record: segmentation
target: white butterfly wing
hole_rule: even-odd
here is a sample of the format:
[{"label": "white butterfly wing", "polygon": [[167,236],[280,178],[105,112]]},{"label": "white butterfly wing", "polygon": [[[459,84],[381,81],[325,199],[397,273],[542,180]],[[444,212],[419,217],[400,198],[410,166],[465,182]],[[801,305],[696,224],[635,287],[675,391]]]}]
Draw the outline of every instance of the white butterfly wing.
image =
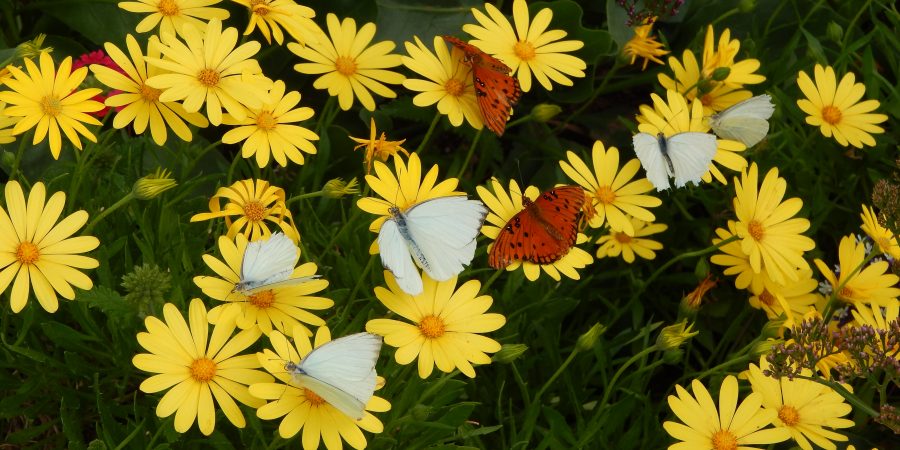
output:
[{"label": "white butterfly wing", "polygon": [[320,275],[312,275],[310,276],[306,276],[295,278],[289,278],[285,280],[263,284],[250,288],[239,290],[245,295],[250,296],[264,290],[275,289],[281,287],[292,286],[308,282],[320,278]]},{"label": "white butterfly wing", "polygon": [[382,336],[364,332],[343,337],[327,343],[309,353],[298,365],[294,377],[298,383],[310,389],[330,404],[348,416],[357,420],[363,418],[364,406],[372,396],[376,386],[376,375],[375,366],[382,343]]},{"label": "white butterfly wing", "polygon": [[419,295],[423,290],[421,275],[412,260],[406,239],[402,234],[398,225],[394,219],[389,218],[382,225],[377,239],[383,267],[391,271],[399,287],[405,292],[411,295]]},{"label": "white butterfly wing", "polygon": [[708,170],[710,164],[717,151],[716,136],[708,133],[692,132],[684,132],[667,137],[667,154],[671,161],[674,169],[675,187],[682,187],[688,182],[699,184],[701,178]]},{"label": "white butterfly wing", "polygon": [[285,280],[290,276],[299,257],[298,248],[290,238],[279,232],[272,234],[267,240],[259,240],[248,243],[243,256],[240,279],[236,290],[245,291]]},{"label": "white butterfly wing", "polygon": [[658,191],[666,190],[670,187],[669,178],[670,175],[668,165],[663,156],[657,137],[646,133],[639,133],[633,136],[633,145],[636,154],[646,172],[648,179]]},{"label": "white butterfly wing", "polygon": [[437,281],[445,281],[459,274],[474,258],[477,237],[488,210],[481,201],[468,199],[465,195],[432,199],[415,205],[406,212],[406,224],[413,242],[409,247],[413,253],[417,247],[421,254],[421,261],[417,261],[431,278]]},{"label": "white butterfly wing", "polygon": [[769,94],[763,94],[738,103],[723,111],[710,117],[709,123],[713,130],[718,136],[728,139],[737,140],[750,147],[762,140],[767,135],[769,128],[768,120],[774,112],[774,105]]}]

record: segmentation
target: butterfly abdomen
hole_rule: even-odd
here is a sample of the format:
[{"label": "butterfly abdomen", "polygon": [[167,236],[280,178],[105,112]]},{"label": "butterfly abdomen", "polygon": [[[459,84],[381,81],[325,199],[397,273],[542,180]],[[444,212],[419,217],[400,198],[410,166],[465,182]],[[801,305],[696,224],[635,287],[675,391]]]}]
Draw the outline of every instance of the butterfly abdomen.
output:
[{"label": "butterfly abdomen", "polygon": [[430,265],[427,259],[410,232],[407,223],[406,218],[400,210],[396,207],[391,207],[389,211],[392,215],[392,219],[397,225],[399,232],[404,239],[411,253],[414,257],[418,265],[424,269],[430,270]]},{"label": "butterfly abdomen", "polygon": [[660,132],[657,136],[658,143],[663,157],[667,165],[668,169],[669,176],[674,176],[675,172],[674,166],[672,160],[668,154],[667,143],[666,138],[664,134]]}]

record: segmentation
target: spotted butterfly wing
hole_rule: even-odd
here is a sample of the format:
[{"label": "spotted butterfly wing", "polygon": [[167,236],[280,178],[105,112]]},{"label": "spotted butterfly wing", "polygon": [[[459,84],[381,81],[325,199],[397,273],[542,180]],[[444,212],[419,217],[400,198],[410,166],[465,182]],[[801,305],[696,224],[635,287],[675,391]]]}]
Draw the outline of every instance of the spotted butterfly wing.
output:
[{"label": "spotted butterfly wing", "polygon": [[443,35],[443,39],[460,49],[465,53],[464,63],[472,68],[476,98],[486,126],[498,136],[502,136],[507,122],[511,114],[512,107],[518,103],[522,93],[517,79],[509,75],[511,69],[501,61],[485,53],[476,47],[452,36]]},{"label": "spotted butterfly wing", "polygon": [[501,269],[516,261],[524,261],[540,264],[550,264],[560,259],[567,254],[576,241],[578,232],[578,223],[582,215],[582,207],[585,201],[584,190],[578,186],[560,186],[544,192],[534,201],[523,195],[524,209],[511,218],[500,231],[489,254],[489,263],[493,268]]}]

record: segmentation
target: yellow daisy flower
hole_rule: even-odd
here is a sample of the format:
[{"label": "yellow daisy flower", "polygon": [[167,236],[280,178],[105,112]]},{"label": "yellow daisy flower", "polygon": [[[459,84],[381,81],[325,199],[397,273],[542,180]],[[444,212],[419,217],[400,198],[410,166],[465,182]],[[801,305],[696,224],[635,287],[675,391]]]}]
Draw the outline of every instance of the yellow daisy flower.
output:
[{"label": "yellow daisy flower", "polygon": [[19,118],[7,116],[4,112],[6,105],[4,102],[0,102],[0,144],[7,144],[15,141],[15,136],[12,129],[19,120]]},{"label": "yellow daisy flower", "polygon": [[227,10],[210,6],[218,4],[222,0],[138,0],[117,3],[120,9],[135,13],[151,13],[135,26],[138,33],[144,33],[150,31],[159,26],[159,34],[181,34],[185,25],[189,24],[199,29],[204,29],[207,22],[213,19],[224,20],[231,16]]},{"label": "yellow daisy flower", "polygon": [[735,190],[734,207],[737,218],[734,231],[741,239],[742,251],[749,256],[750,265],[755,273],[765,272],[775,283],[784,284],[788,281],[798,281],[797,268],[804,269],[810,266],[803,256],[803,252],[814,249],[815,245],[813,240],[800,234],[808,229],[810,224],[806,218],[793,217],[801,210],[803,202],[800,198],[792,198],[782,201],[787,187],[786,181],[778,176],[777,168],[770,169],[760,186],[758,179],[758,168],[754,162],[748,171],[743,172],[739,181],[735,176]]},{"label": "yellow daisy flower", "polygon": [[249,158],[255,154],[257,163],[260,168],[266,167],[269,161],[270,152],[276,162],[283,167],[287,167],[287,158],[297,164],[304,164],[304,157],[301,151],[314,155],[318,151],[311,141],[319,139],[318,135],[311,130],[291,123],[304,121],[312,117],[314,113],[313,109],[308,107],[295,108],[299,103],[301,96],[296,90],[285,94],[285,85],[283,81],[277,80],[259,108],[250,108],[245,119],[238,120],[226,115],[223,119],[223,123],[238,126],[223,135],[222,142],[226,144],[233,144],[243,140],[242,157]]},{"label": "yellow daisy flower", "polygon": [[736,377],[729,375],[722,382],[719,394],[718,407],[704,385],[696,378],[692,383],[693,395],[689,394],[681,385],[675,385],[677,396],[672,395],[668,396],[668,403],[674,414],[682,423],[670,421],[663,422],[663,427],[669,435],[681,442],[669,446],[669,450],[677,450],[686,448],[709,449],[758,449],[757,445],[766,445],[785,441],[792,437],[786,428],[764,428],[774,420],[776,415],[774,411],[762,408],[763,396],[758,393],[751,393],[738,405],[738,383]]},{"label": "yellow daisy flower", "polygon": [[0,92],[0,100],[9,104],[2,112],[7,116],[20,118],[14,127],[12,133],[17,135],[35,127],[32,144],[36,145],[48,136],[51,153],[54,159],[58,159],[62,145],[61,132],[79,150],[83,149],[79,134],[92,142],[97,141],[93,133],[86,128],[83,123],[100,125],[99,121],[86,113],[102,110],[104,105],[91,99],[101,93],[101,89],[91,88],[76,90],[88,73],[88,69],[84,67],[71,71],[72,58],[67,56],[57,68],[48,52],[41,52],[39,59],[40,68],[29,58],[23,58],[28,74],[16,67],[8,66],[13,77],[4,83],[11,90]]},{"label": "yellow daisy flower", "polygon": [[79,210],[57,222],[65,206],[65,192],[56,192],[46,201],[46,186],[41,182],[34,183],[26,201],[21,187],[17,181],[9,181],[5,187],[6,210],[0,206],[0,236],[4,236],[0,244],[0,292],[4,292],[11,283],[10,306],[14,314],[19,312],[26,306],[30,287],[42,308],[51,313],[58,309],[58,295],[69,300],[76,298],[72,286],[89,291],[93,286],[92,280],[78,269],[93,269],[99,266],[98,260],[80,254],[93,250],[99,246],[99,240],[92,236],[71,236],[85,225],[89,215],[85,210]]},{"label": "yellow daisy flower", "polygon": [[[257,416],[264,420],[273,420],[282,417],[279,427],[279,435],[287,440],[302,430],[302,446],[304,450],[317,450],[323,441],[327,450],[339,450],[343,448],[342,440],[355,449],[366,448],[367,442],[361,430],[380,434],[384,429],[383,423],[371,412],[385,412],[391,410],[390,402],[375,395],[366,403],[363,419],[354,420],[341,412],[311,390],[297,385],[285,368],[287,362],[298,363],[313,350],[331,341],[330,331],[325,327],[321,327],[316,331],[314,344],[299,331],[293,333],[294,345],[281,333],[274,331],[268,336],[273,350],[267,349],[257,355],[259,361],[277,380],[273,382],[258,383],[250,387],[251,394],[259,398],[271,401],[257,409]],[[384,385],[384,379],[378,376],[376,390]]]},{"label": "yellow daisy flower", "polygon": [[629,264],[635,262],[635,254],[644,259],[650,260],[655,259],[655,251],[663,249],[663,244],[645,237],[662,232],[669,228],[664,224],[651,224],[637,218],[629,218],[630,224],[634,233],[630,235],[625,232],[610,230],[609,234],[600,237],[595,243],[601,244],[596,253],[598,259],[609,257],[616,257],[620,256]]},{"label": "yellow daisy flower", "polygon": [[761,275],[763,288],[756,290],[751,289],[751,296],[748,301],[753,308],[762,309],[770,320],[777,320],[783,315],[784,320],[782,324],[783,328],[791,328],[798,324],[797,318],[802,317],[812,308],[822,301],[823,297],[818,291],[818,281],[814,279],[812,269],[808,268],[798,269],[798,280],[789,282],[785,286],[772,282],[765,274]]},{"label": "yellow daisy flower", "polygon": [[[476,189],[478,194],[490,211],[481,230],[482,234],[493,240],[497,238],[502,228],[514,215],[523,210],[522,195],[526,195],[531,199],[536,199],[541,193],[535,186],[528,186],[524,191],[520,189],[517,183],[511,179],[509,183],[509,192],[505,191],[500,181],[495,178],[490,181],[491,190],[479,185]],[[565,256],[550,264],[540,264],[524,261],[514,261],[506,267],[506,271],[513,271],[521,267],[527,279],[531,281],[537,280],[542,270],[549,276],[557,281],[561,280],[561,274],[576,280],[581,279],[577,269],[581,269],[592,263],[594,259],[591,254],[574,245]],[[586,235],[579,233],[575,244],[582,244],[588,240]]]},{"label": "yellow daisy flower", "polygon": [[[667,102],[655,94],[651,94],[653,106],[643,105],[639,107],[640,114],[636,117],[639,131],[655,136],[659,133],[663,133],[666,137],[683,132],[708,132],[710,128],[704,116],[700,102],[694,99],[689,107],[686,98],[674,90],[667,90]],[[747,167],[747,161],[740,153],[747,149],[746,145],[738,141],[723,139],[717,139],[717,150],[712,162],[709,166],[709,171],[701,177],[704,182],[711,182],[713,177],[722,184],[727,184],[727,180],[716,164],[734,171],[741,171]]]},{"label": "yellow daisy flower", "polygon": [[235,47],[238,41],[238,32],[233,26],[223,30],[221,21],[213,18],[205,28],[205,34],[189,25],[184,29],[184,44],[172,34],[162,34],[160,48],[165,59],[147,57],[145,61],[169,73],[156,74],[145,81],[147,85],[163,91],[159,98],[161,102],[181,101],[187,112],[197,112],[206,102],[206,115],[213,125],[222,124],[222,107],[238,121],[247,118],[247,108],[259,108],[273,82],[262,74],[259,63],[251,57],[260,50],[260,44],[254,40]]},{"label": "yellow daisy flower", "polygon": [[[842,417],[852,412],[852,408],[842,396],[827,386],[813,381],[798,378],[790,379],[784,377],[777,379],[764,375],[763,371],[769,367],[766,358],[761,357],[759,366],[750,363],[748,377],[754,392],[761,396],[763,409],[773,412],[772,424],[779,428],[788,430],[792,438],[802,450],[812,450],[815,443],[816,448],[836,449],[834,442],[848,441],[847,436],[831,430],[838,428],[848,428],[854,426],[854,421]],[[811,376],[812,372],[804,368],[802,375]],[[853,389],[846,384],[847,389]]]},{"label": "yellow daisy flower", "polygon": [[396,362],[404,366],[418,357],[418,373],[421,378],[427,378],[436,366],[442,372],[448,373],[456,369],[472,379],[476,375],[472,363],[482,365],[492,363],[489,354],[499,351],[501,346],[498,342],[480,334],[499,330],[507,321],[501,314],[486,313],[494,300],[488,295],[478,295],[481,284],[478,280],[471,280],[457,287],[457,277],[441,282],[434,281],[427,274],[423,274],[424,291],[413,298],[398,286],[389,270],[384,272],[388,288],[375,287],[375,295],[390,311],[413,323],[388,319],[372,319],[367,322],[366,328],[368,332],[384,336],[386,344],[397,348],[395,355]]},{"label": "yellow daisy flower", "polygon": [[[244,235],[238,234],[235,240],[221,235],[218,240],[218,248],[224,260],[220,260],[211,255],[204,254],[203,259],[207,266],[215,272],[216,276],[197,276],[192,280],[208,297],[226,303],[209,310],[209,323],[217,323],[228,307],[238,304],[240,313],[237,317],[237,326],[242,329],[247,329],[257,325],[266,336],[275,330],[291,337],[294,330],[302,330],[308,337],[313,334],[303,323],[316,327],[325,326],[325,321],[308,310],[322,311],[332,307],[335,303],[327,298],[310,295],[325,290],[329,282],[320,278],[297,284],[280,286],[269,289],[262,290],[248,296],[234,289],[240,278],[244,254],[248,241]],[[317,268],[316,264],[309,262],[296,267],[290,278],[310,277],[316,274]]]},{"label": "yellow daisy flower", "polygon": [[[228,230],[226,236],[232,239],[240,232],[251,241],[269,237],[271,233],[265,221],[278,225],[285,235],[298,243],[300,237],[286,204],[286,194],[282,188],[270,185],[268,181],[247,179],[236,182],[228,187],[222,187],[218,189],[215,195],[211,197],[209,202],[210,212],[197,214],[191,217],[190,222],[209,220],[215,218],[224,217]],[[220,201],[224,199],[228,201],[223,208]],[[238,216],[236,220],[232,220],[232,216]]]},{"label": "yellow daisy flower", "polygon": [[312,19],[315,15],[315,11],[311,8],[296,3],[292,0],[231,0],[246,7],[250,16],[248,25],[243,34],[248,35],[258,26],[260,31],[266,39],[267,43],[271,43],[273,36],[278,45],[283,44],[284,38],[282,28],[296,41],[301,45],[310,42],[317,42],[321,31]]},{"label": "yellow daisy flower", "polygon": [[886,228],[879,223],[878,217],[875,213],[873,208],[863,204],[861,218],[863,223],[861,227],[864,232],[871,238],[880,252],[894,259],[900,259],[900,245],[895,235],[891,230]]},{"label": "yellow daisy flower", "polygon": [[270,382],[272,377],[256,368],[261,367],[256,355],[237,355],[255,343],[261,334],[257,327],[234,334],[236,309],[232,309],[230,320],[225,318],[215,325],[210,337],[206,310],[201,299],[193,299],[189,306],[189,323],[172,303],[166,303],[163,308],[165,323],[152,315],[144,319],[148,332],[137,333],[138,343],[149,352],[135,355],[131,362],[138,369],[157,374],[143,381],[139,389],[146,393],[155,393],[167,390],[156,408],[158,417],[167,417],[175,413],[174,428],[178,433],[185,433],[196,421],[201,432],[208,436],[214,431],[216,414],[214,399],[227,419],[238,428],[243,428],[247,422],[235,400],[252,407],[260,407],[265,402],[250,395],[247,385]]},{"label": "yellow daisy flower", "polygon": [[730,40],[730,30],[726,29],[722,34],[716,47],[713,27],[709,24],[705,38],[702,69],[692,51],[686,50],[683,54],[683,63],[673,56],[667,60],[673,72],[673,77],[660,73],[657,79],[665,89],[678,91],[689,100],[699,98],[704,107],[704,114],[709,115],[723,110],[741,101],[751,98],[753,93],[741,88],[748,84],[757,84],[765,81],[765,77],[754,73],[761,66],[757,59],[749,59],[737,62],[734,60],[740,48],[740,40]]},{"label": "yellow daisy flower", "polygon": [[369,139],[350,137],[350,139],[358,143],[354,148],[354,150],[365,148],[364,160],[366,167],[366,175],[370,174],[373,161],[377,159],[383,162],[387,160],[390,156],[397,156],[399,152],[409,157],[410,155],[408,151],[401,147],[405,140],[393,141],[386,140],[386,135],[383,131],[380,137],[376,138],[377,134],[374,116],[370,118],[370,134]]},{"label": "yellow daisy flower", "polygon": [[871,262],[864,267],[860,267],[866,258],[865,245],[850,235],[842,238],[839,247],[839,274],[835,274],[824,261],[817,258],[814,262],[834,290],[833,295],[839,300],[855,304],[863,303],[886,307],[897,301],[900,291],[896,286],[900,278],[889,271],[889,263],[885,261],[879,261]]},{"label": "yellow daisy flower", "polygon": [[488,15],[472,7],[472,12],[479,24],[465,24],[462,30],[475,37],[468,43],[499,59],[512,69],[512,74],[517,76],[523,92],[530,91],[532,84],[532,76],[547,90],[552,90],[551,81],[564,86],[572,86],[573,82],[569,77],[581,78],[585,76],[586,63],[578,57],[566,53],[581,49],[584,44],[578,40],[559,41],[568,35],[564,30],[547,30],[553,15],[551,8],[543,8],[531,19],[526,0],[514,0],[512,9],[515,28],[504,15],[493,5],[489,3],[484,4]]},{"label": "yellow daisy flower", "polygon": [[426,107],[436,103],[438,112],[447,116],[451,124],[456,127],[460,126],[464,118],[475,130],[483,129],[483,119],[478,105],[474,88],[474,79],[471,74],[471,69],[462,63],[465,56],[461,50],[452,45],[449,51],[446,42],[439,36],[434,37],[433,44],[436,53],[431,52],[419,38],[414,36],[415,43],[404,42],[408,55],[400,58],[407,68],[427,79],[417,79],[409,78],[403,81],[403,87],[419,93],[412,99],[415,106]]},{"label": "yellow daisy flower", "polygon": [[647,208],[660,206],[662,202],[658,198],[646,194],[655,188],[645,177],[633,180],[641,165],[637,158],[630,159],[619,171],[619,152],[616,147],[604,148],[604,144],[599,140],[594,143],[592,150],[592,163],[590,167],[572,151],[567,151],[567,161],[560,161],[560,165],[564,173],[587,191],[587,201],[591,206],[585,205],[589,211],[586,215],[589,226],[596,229],[607,223],[613,231],[621,231],[633,236],[635,232],[629,216],[648,222],[655,221],[655,216]]},{"label": "yellow daisy flower", "polygon": [[631,58],[630,64],[634,64],[638,57],[643,58],[642,70],[646,69],[648,62],[652,61],[658,64],[664,64],[664,62],[658,58],[671,52],[663,49],[664,45],[657,41],[655,37],[650,36],[655,18],[654,16],[647,24],[639,26],[633,28],[634,32],[634,36],[626,43],[622,50],[623,55]]},{"label": "yellow daisy flower", "polygon": [[287,47],[292,52],[308,62],[294,65],[294,69],[301,73],[321,76],[314,81],[313,87],[317,89],[327,89],[329,94],[338,98],[339,107],[343,110],[348,110],[352,105],[355,97],[368,111],[374,111],[376,104],[369,90],[385,98],[396,98],[396,93],[384,84],[401,84],[406,77],[398,73],[384,69],[399,66],[402,62],[399,55],[389,53],[396,47],[392,41],[382,41],[370,46],[376,30],[375,23],[367,23],[357,30],[355,19],[347,18],[340,22],[336,15],[329,13],[326,18],[329,39],[324,38],[317,42],[310,42],[305,46],[290,42]]},{"label": "yellow daisy flower", "polygon": [[[455,190],[458,184],[458,179],[450,178],[436,184],[438,177],[438,165],[433,165],[426,174],[422,175],[422,164],[417,154],[413,153],[406,164],[399,156],[394,158],[395,172],[391,171],[386,164],[379,161],[374,162],[375,175],[367,175],[365,179],[372,191],[382,198],[370,197],[365,197],[358,200],[357,205],[361,210],[379,216],[369,225],[369,230],[376,233],[380,231],[381,226],[385,220],[391,216],[389,209],[394,205],[402,211],[418,203],[435,198],[466,194]],[[377,241],[374,241],[370,250],[372,254],[377,253]]]},{"label": "yellow daisy flower", "polygon": [[856,325],[859,326],[867,325],[872,327],[877,330],[890,330],[891,324],[900,317],[900,302],[890,302],[887,306],[883,307],[873,304],[857,304],[851,311]]},{"label": "yellow daisy flower", "polygon": [[879,100],[867,100],[860,102],[865,93],[865,85],[855,82],[855,76],[852,72],[845,74],[838,84],[834,70],[831,66],[824,68],[818,64],[814,68],[815,84],[804,71],[800,71],[797,83],[806,98],[797,101],[797,105],[807,114],[806,123],[819,127],[822,134],[826,137],[833,137],[842,146],[852,145],[857,148],[875,145],[875,139],[870,135],[883,133],[884,129],[876,124],[884,122],[889,118],[883,114],[872,114],[880,105]]},{"label": "yellow daisy flower", "polygon": [[[750,263],[750,258],[742,249],[742,244],[740,240],[735,240],[719,247],[720,252],[711,256],[710,262],[717,265],[726,266],[723,272],[726,275],[736,275],[735,284],[736,289],[748,289],[752,292],[761,292],[765,287],[766,277],[765,272],[755,272]],[[712,239],[712,244],[717,245],[721,242],[729,239],[736,235],[736,221],[728,220],[727,229],[719,228],[714,231],[718,237]]]},{"label": "yellow daisy flower", "polygon": [[[163,73],[160,69],[146,64],[145,56],[135,38],[130,34],[125,37],[129,56],[113,44],[107,42],[104,46],[109,56],[122,70],[121,72],[99,64],[93,64],[89,67],[99,82],[122,93],[107,97],[105,104],[111,107],[122,107],[113,120],[113,127],[120,129],[133,122],[135,133],[142,134],[149,128],[153,140],[160,146],[164,145],[167,139],[167,125],[183,141],[192,141],[192,132],[185,122],[200,127],[208,127],[208,121],[202,114],[186,112],[180,104],[173,102],[159,102],[161,91],[146,84],[147,78]],[[147,49],[147,58],[160,58],[158,39],[155,35],[150,37]]]}]

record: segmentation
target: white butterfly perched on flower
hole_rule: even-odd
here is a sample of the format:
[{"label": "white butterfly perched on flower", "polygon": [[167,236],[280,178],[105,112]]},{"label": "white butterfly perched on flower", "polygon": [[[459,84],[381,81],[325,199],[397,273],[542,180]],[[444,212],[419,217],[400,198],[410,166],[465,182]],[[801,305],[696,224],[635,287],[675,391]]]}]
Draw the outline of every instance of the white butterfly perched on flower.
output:
[{"label": "white butterfly perched on flower", "polygon": [[421,275],[416,266],[420,267],[435,281],[445,281],[459,274],[473,259],[476,246],[476,239],[488,210],[481,201],[469,199],[465,195],[434,198],[417,204],[403,211],[394,206],[389,209],[391,215],[382,225],[377,239],[383,267],[391,271],[402,290],[411,295],[418,295],[424,290]]},{"label": "white butterfly perched on flower", "polygon": [[636,154],[645,170],[650,181],[658,191],[670,188],[669,178],[673,177],[676,189],[682,187],[689,181],[698,184],[702,176],[708,171],[708,167],[716,153],[717,149],[716,136],[708,133],[694,132],[683,132],[666,137],[662,132],[656,136],[646,133],[639,133],[633,136],[633,144]]},{"label": "white butterfly perched on flower", "polygon": [[282,233],[273,233],[268,239],[262,239],[248,243],[244,251],[241,268],[240,279],[234,286],[233,292],[239,292],[248,296],[265,289],[270,289],[281,286],[306,282],[318,276],[291,278],[290,277],[299,258],[299,249],[293,241]]},{"label": "white butterfly perched on flower", "polygon": [[299,363],[287,362],[285,368],[291,375],[296,384],[310,390],[343,413],[357,421],[363,418],[365,406],[372,397],[376,384],[376,375],[375,366],[382,344],[382,336],[364,332],[336,339],[326,343],[308,353]]},{"label": "white butterfly perched on flower", "polygon": [[774,112],[774,105],[769,94],[763,94],[740,102],[710,117],[709,124],[715,134],[723,138],[740,141],[750,148],[760,141],[767,135],[769,128],[768,120]]}]

